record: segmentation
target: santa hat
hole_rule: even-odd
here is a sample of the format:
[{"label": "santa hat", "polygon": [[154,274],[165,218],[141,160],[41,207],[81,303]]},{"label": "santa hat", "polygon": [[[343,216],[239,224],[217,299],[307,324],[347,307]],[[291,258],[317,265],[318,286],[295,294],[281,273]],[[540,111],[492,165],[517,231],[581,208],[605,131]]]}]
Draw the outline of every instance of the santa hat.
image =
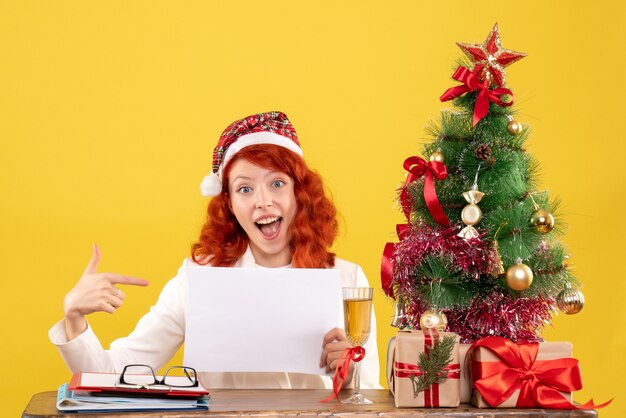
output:
[{"label": "santa hat", "polygon": [[233,156],[247,146],[261,144],[271,144],[284,147],[302,156],[302,150],[298,141],[297,133],[284,113],[275,111],[253,115],[237,121],[228,126],[221,135],[213,153],[213,165],[211,174],[205,176],[200,186],[201,191],[203,196],[215,196],[221,193],[223,169]]}]

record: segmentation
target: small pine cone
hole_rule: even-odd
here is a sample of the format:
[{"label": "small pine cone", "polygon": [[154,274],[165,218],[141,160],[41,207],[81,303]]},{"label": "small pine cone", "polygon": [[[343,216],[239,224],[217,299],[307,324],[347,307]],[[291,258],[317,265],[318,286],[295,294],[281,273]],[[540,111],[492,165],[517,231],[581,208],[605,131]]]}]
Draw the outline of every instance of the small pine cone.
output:
[{"label": "small pine cone", "polygon": [[475,156],[480,160],[487,160],[491,155],[491,147],[487,144],[480,144],[475,150]]},{"label": "small pine cone", "polygon": [[495,165],[496,161],[497,160],[493,157],[488,157],[486,161],[487,167],[491,168],[492,167]]}]

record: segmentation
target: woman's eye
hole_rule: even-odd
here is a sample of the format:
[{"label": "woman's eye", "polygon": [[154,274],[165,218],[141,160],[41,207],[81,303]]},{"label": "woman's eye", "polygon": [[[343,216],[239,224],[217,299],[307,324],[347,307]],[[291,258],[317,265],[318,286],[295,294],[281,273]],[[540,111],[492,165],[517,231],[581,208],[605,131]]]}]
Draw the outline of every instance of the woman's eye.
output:
[{"label": "woman's eye", "polygon": [[285,185],[285,184],[286,183],[281,180],[275,180],[272,184],[274,188],[279,188]]},{"label": "woman's eye", "polygon": [[251,188],[247,186],[243,186],[236,190],[240,193],[249,193],[251,190]]}]

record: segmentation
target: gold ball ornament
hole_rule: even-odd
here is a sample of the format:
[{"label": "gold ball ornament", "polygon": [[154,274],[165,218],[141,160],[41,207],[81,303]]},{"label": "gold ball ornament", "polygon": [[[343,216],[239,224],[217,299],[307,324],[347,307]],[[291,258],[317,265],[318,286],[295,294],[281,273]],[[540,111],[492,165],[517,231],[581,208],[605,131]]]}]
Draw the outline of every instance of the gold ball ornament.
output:
[{"label": "gold ball ornament", "polygon": [[507,128],[508,132],[512,135],[518,135],[522,132],[523,128],[523,124],[519,122],[511,119],[507,125]]},{"label": "gold ball ornament", "polygon": [[448,321],[445,315],[441,311],[428,309],[420,317],[419,323],[422,330],[430,329],[434,329],[440,332],[445,331]]},{"label": "gold ball ornament", "polygon": [[533,279],[533,273],[531,269],[520,261],[518,263],[511,266],[507,269],[505,277],[506,284],[512,289],[518,291],[526,290],[531,286]]},{"label": "gold ball ornament", "polygon": [[557,296],[556,300],[558,308],[563,312],[568,315],[575,314],[581,311],[584,306],[584,295],[580,290],[567,287],[560,292]]},{"label": "gold ball ornament", "polygon": [[444,154],[439,150],[437,150],[430,155],[429,160],[432,161],[442,163],[444,163]]},{"label": "gold ball ornament", "polygon": [[535,227],[538,231],[545,234],[549,232],[553,229],[555,221],[553,215],[549,212],[543,209],[536,209],[531,216],[530,221],[531,226]]}]

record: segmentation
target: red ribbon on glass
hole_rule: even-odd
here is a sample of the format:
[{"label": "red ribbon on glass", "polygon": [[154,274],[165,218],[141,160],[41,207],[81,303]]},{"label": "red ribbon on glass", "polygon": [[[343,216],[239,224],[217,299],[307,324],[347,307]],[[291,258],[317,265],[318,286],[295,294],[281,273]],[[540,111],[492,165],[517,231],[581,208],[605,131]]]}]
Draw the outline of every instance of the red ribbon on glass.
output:
[{"label": "red ribbon on glass", "polygon": [[496,355],[501,361],[497,362],[484,362],[472,361],[472,378],[473,384],[485,401],[492,407],[496,407],[512,396],[516,390],[520,390],[518,399],[516,403],[516,408],[534,408],[538,407],[550,409],[595,409],[607,406],[612,400],[596,406],[591,400],[582,405],[576,406],[571,403],[559,392],[572,392],[582,388],[582,380],[577,358],[564,358],[549,360],[536,360],[539,344],[535,343],[517,344],[503,337],[487,337],[477,341],[470,347],[470,351],[479,347],[486,348]]},{"label": "red ribbon on glass", "polygon": [[[408,363],[394,362],[394,376],[400,378],[409,378],[413,376],[419,376],[423,374],[423,372],[418,365]],[[424,390],[424,407],[439,407],[439,383],[435,383],[430,387]],[[424,345],[424,350],[427,355],[434,346],[435,340],[439,338],[439,333],[435,330],[430,330],[431,334],[424,333],[425,342]],[[460,364],[454,363],[446,366],[443,370],[447,371],[447,378],[454,379],[460,379]]]},{"label": "red ribbon on glass", "polygon": [[[464,84],[447,89],[440,98],[442,102],[454,99],[468,92],[479,91],[474,108],[473,121],[473,127],[484,117],[488,114],[490,101],[501,107],[507,107],[513,105],[513,94],[511,90],[501,87],[490,90],[489,81],[485,79],[481,82],[478,74],[471,71],[465,67],[459,65],[452,78]],[[500,98],[504,95],[508,95],[512,98],[507,103]]]},{"label": "red ribbon on glass", "polygon": [[450,225],[450,222],[446,216],[441,206],[437,197],[434,182],[434,178],[441,180],[447,178],[447,171],[444,163],[433,161],[426,162],[423,158],[416,156],[412,156],[405,160],[403,166],[409,173],[400,196],[401,205],[408,222],[410,222],[411,204],[408,186],[414,181],[425,175],[424,190],[424,197],[428,210],[435,221],[440,225],[446,227]]},{"label": "red ribbon on glass", "polygon": [[334,397],[339,401],[338,393],[339,393],[344,383],[348,376],[350,361],[359,362],[365,357],[365,349],[361,346],[347,348],[341,355],[344,356],[343,361],[338,361],[333,377],[333,393],[328,397],[322,400],[322,402],[328,402]]}]

